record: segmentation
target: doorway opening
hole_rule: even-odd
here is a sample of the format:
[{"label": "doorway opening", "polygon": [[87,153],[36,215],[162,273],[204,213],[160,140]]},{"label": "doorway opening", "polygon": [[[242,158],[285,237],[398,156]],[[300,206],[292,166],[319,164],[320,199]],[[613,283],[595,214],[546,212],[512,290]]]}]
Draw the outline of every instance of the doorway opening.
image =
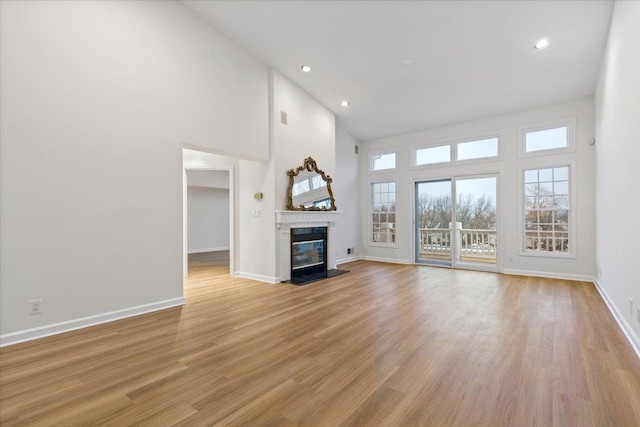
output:
[{"label": "doorway opening", "polygon": [[498,259],[497,200],[497,175],[477,175],[415,182],[415,257],[416,263],[439,266],[489,271],[497,271]]},{"label": "doorway opening", "polygon": [[183,153],[183,277],[187,278],[191,271],[201,271],[210,263],[210,269],[215,268],[217,276],[223,269],[229,276],[234,277],[235,255],[235,207],[236,203],[234,165],[237,161],[233,158],[184,148]]}]

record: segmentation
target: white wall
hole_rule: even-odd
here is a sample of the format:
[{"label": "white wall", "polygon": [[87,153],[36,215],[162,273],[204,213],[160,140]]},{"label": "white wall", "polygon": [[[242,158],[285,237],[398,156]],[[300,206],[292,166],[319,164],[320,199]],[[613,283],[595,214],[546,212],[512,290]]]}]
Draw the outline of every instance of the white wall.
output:
[{"label": "white wall", "polygon": [[[593,99],[584,99],[512,114],[370,141],[360,145],[360,204],[363,217],[361,228],[364,255],[373,258],[405,263],[414,263],[413,230],[413,204],[414,181],[444,178],[452,176],[491,173],[499,173],[499,194],[498,219],[500,251],[503,255],[499,261],[501,271],[517,274],[532,274],[588,280],[594,275],[594,147],[588,144],[594,133]],[[575,162],[576,213],[577,217],[575,258],[558,258],[527,256],[521,255],[519,177],[523,168],[544,167],[548,165],[564,164]],[[412,168],[412,146],[436,145],[461,139],[485,136],[496,133],[500,135],[501,159],[491,161],[477,161],[455,166],[434,166],[418,169]],[[518,127],[573,117],[576,121],[576,151],[569,153],[522,158],[518,156]],[[397,181],[397,235],[398,249],[368,246],[369,232],[368,209],[372,181]],[[369,151],[397,149],[397,170],[389,173],[369,173]],[[513,262],[506,261],[512,256]]]},{"label": "white wall", "polygon": [[[359,168],[358,158],[359,154],[355,154],[355,146],[359,144],[351,135],[339,128],[336,128],[336,173],[332,187],[337,208],[342,213],[340,219],[336,224],[336,260],[340,263],[356,258],[362,254],[362,248],[360,234],[360,227],[361,221],[359,201]],[[355,248],[355,254],[346,254],[347,248]],[[366,211],[363,217],[366,221]]]},{"label": "white wall", "polygon": [[[181,246],[182,234],[182,144],[188,144],[252,159],[268,159],[268,69],[244,52],[178,2],[85,2],[1,1],[0,6],[0,110],[1,188],[1,340],[5,343],[182,302]],[[44,298],[43,314],[27,316],[27,300]]]},{"label": "white wall", "polygon": [[[312,157],[320,169],[333,178],[336,170],[335,147],[336,136],[335,131],[335,115],[316,100],[275,71],[272,71],[273,102],[272,147],[272,156],[275,168],[275,179],[276,209],[285,209],[287,202],[286,197],[289,180],[287,171],[303,164],[305,158]],[[283,111],[287,113],[288,120],[286,125],[281,123],[280,114]]]},{"label": "white wall", "polygon": [[[272,111],[271,144],[272,162],[269,173],[273,176],[275,210],[285,210],[287,202],[286,195],[289,182],[287,171],[302,165],[306,157],[312,157],[320,168],[333,179],[336,171],[336,140],[335,115],[316,100],[275,71],[271,71],[272,101]],[[273,250],[276,254],[276,268],[275,275],[280,277],[280,267],[279,252],[275,246],[277,242],[274,236],[274,243]],[[281,123],[281,111],[287,112],[287,125]],[[275,229],[275,218],[271,212],[270,220],[274,225],[272,229],[274,234],[281,232]]]},{"label": "white wall", "polygon": [[[274,232],[275,228],[274,183],[273,163],[239,160],[239,167],[238,215],[239,227],[238,247],[241,254],[238,261],[235,274],[239,276],[273,283],[277,283]],[[254,194],[258,192],[262,192],[264,196],[262,200],[254,200]]]},{"label": "white wall", "polygon": [[189,185],[188,190],[188,249],[189,253],[209,252],[229,249],[229,189],[223,189]]},{"label": "white wall", "polygon": [[[598,283],[622,324],[635,343],[637,351],[640,355],[640,324],[636,310],[640,307],[640,228],[638,222],[640,211],[640,92],[640,10],[640,3],[629,1],[616,1],[614,8],[608,40],[599,76],[595,100],[596,124],[596,262],[600,269]],[[633,310],[629,303],[633,299]]]}]

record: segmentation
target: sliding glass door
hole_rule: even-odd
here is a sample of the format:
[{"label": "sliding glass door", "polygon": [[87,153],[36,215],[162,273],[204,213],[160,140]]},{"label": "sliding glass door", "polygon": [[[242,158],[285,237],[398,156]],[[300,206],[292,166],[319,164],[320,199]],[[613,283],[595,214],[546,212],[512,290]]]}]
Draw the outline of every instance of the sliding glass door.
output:
[{"label": "sliding glass door", "polygon": [[497,271],[498,242],[497,233],[497,175],[484,175],[431,181],[416,182],[415,197],[416,237],[416,262],[433,265],[492,271]]},{"label": "sliding glass door", "polygon": [[451,201],[452,185],[452,179],[434,181],[416,182],[415,198],[416,208],[416,262],[433,265],[452,266],[452,235],[451,231],[452,205]]},{"label": "sliding glass door", "polygon": [[496,271],[497,259],[497,232],[496,223],[497,211],[496,207],[497,195],[497,176],[493,176],[469,177],[456,178],[454,182],[455,192],[455,216],[456,220],[453,239],[455,244],[455,255],[454,259],[456,268]]}]

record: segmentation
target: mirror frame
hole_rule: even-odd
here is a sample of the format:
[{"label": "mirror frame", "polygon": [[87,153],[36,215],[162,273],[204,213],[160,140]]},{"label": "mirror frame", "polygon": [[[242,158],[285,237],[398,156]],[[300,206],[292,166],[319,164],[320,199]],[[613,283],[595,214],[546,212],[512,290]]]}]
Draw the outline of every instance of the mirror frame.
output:
[{"label": "mirror frame", "polygon": [[[287,210],[302,211],[337,211],[331,186],[332,178],[328,175],[326,175],[324,171],[318,168],[316,162],[312,157],[309,157],[304,160],[304,164],[294,169],[290,169],[287,173],[289,177],[289,185],[287,195]],[[317,207],[313,206],[309,207],[304,207],[303,205],[297,206],[293,206],[293,196],[292,194],[294,182],[294,177],[304,170],[318,173],[327,184],[327,188],[330,200],[330,208],[324,207]]]}]

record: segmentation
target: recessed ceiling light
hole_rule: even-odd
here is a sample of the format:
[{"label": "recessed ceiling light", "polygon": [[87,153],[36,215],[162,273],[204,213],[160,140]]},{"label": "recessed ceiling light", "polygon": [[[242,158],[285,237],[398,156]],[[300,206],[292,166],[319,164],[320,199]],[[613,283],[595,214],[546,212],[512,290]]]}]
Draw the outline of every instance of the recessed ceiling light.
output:
[{"label": "recessed ceiling light", "polygon": [[341,103],[341,106],[346,107],[348,107],[350,105],[349,101],[345,100],[344,99]]},{"label": "recessed ceiling light", "polygon": [[302,71],[306,73],[310,72],[311,71],[311,67],[308,65],[302,65],[301,68]]},{"label": "recessed ceiling light", "polygon": [[541,39],[535,43],[534,47],[537,49],[544,49],[549,46],[549,41],[546,39]]},{"label": "recessed ceiling light", "polygon": [[407,57],[401,60],[402,64],[407,66],[409,65],[413,65],[415,62],[415,60],[411,58]]}]

